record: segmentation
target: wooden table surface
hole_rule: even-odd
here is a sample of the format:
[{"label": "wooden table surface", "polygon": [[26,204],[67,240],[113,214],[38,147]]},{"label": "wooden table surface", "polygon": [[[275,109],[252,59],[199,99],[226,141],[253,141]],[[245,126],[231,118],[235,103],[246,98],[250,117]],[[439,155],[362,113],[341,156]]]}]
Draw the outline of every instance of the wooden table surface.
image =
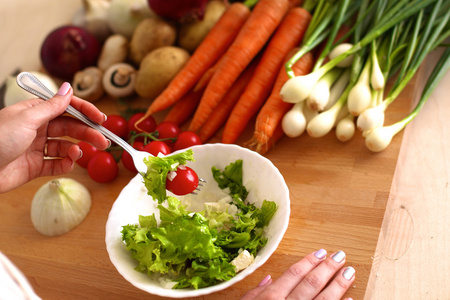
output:
[{"label": "wooden table surface", "polygon": [[[279,169],[286,179],[291,194],[291,217],[289,227],[279,247],[269,261],[250,276],[226,290],[206,296],[201,299],[236,299],[269,274],[276,278],[289,266],[310,252],[325,247],[329,252],[344,250],[347,254],[347,265],[355,266],[357,279],[346,295],[355,299],[448,299],[450,294],[449,263],[447,256],[450,249],[448,222],[450,215],[450,190],[448,186],[450,165],[449,148],[450,108],[449,93],[450,75],[448,73],[418,117],[400,135],[396,136],[388,149],[380,153],[372,153],[365,148],[363,139],[359,136],[347,143],[341,143],[331,134],[318,140],[305,135],[295,139],[283,138],[267,156]],[[49,178],[37,179],[11,192],[0,195],[0,248],[25,274],[38,294],[44,299],[111,299],[158,298],[138,290],[121,277],[109,260],[104,241],[106,222],[110,208],[121,190],[134,175],[121,167],[119,176],[112,184],[98,184],[89,179],[85,170],[79,167],[67,176],[77,180],[87,186],[94,198],[91,211],[83,223],[68,234],[51,238],[42,236],[34,230],[30,220],[30,206],[33,195]],[[19,0],[0,3],[0,54],[1,60],[0,83],[18,67],[24,70],[36,70],[40,68],[39,57],[40,44],[47,33],[58,25],[66,23],[80,4],[76,1],[30,1]],[[400,119],[409,111],[416,100],[422,84],[420,75],[389,109],[387,122]],[[103,99],[97,105],[107,114],[116,113],[124,107],[109,99]],[[147,105],[143,99],[131,101],[130,105],[139,107]],[[434,58],[431,57],[423,73],[429,72]],[[239,142],[248,140],[251,127]]]}]

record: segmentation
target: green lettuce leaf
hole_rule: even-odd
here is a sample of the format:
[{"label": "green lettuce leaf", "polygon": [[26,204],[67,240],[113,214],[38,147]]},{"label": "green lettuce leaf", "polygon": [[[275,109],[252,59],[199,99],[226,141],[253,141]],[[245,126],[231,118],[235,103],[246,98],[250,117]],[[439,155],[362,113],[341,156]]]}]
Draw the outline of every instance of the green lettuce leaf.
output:
[{"label": "green lettuce leaf", "polygon": [[211,170],[212,170],[213,177],[218,184],[221,189],[229,188],[230,192],[230,195],[238,195],[242,199],[246,199],[248,194],[247,190],[243,184],[243,174],[242,170],[243,160],[237,160],[233,163],[232,163],[225,167],[224,171],[220,171],[217,167],[213,166]]},{"label": "green lettuce leaf", "polygon": [[147,157],[144,161],[148,168],[146,173],[143,177],[143,182],[148,191],[148,195],[152,196],[156,200],[160,203],[164,202],[166,198],[166,180],[167,176],[170,171],[175,171],[179,165],[184,165],[188,161],[194,161],[193,153],[192,149],[188,149],[187,151],[173,155],[162,157],[151,156]]}]

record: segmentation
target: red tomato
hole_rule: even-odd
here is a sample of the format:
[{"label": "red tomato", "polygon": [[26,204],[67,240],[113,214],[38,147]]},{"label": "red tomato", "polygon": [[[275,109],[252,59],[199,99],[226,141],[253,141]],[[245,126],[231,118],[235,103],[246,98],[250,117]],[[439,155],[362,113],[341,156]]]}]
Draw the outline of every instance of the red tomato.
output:
[{"label": "red tomato", "polygon": [[194,191],[198,187],[199,181],[198,177],[194,170],[186,166],[179,166],[176,171],[176,176],[170,181],[170,173],[166,181],[166,189],[170,191],[176,195],[185,195],[190,193]]},{"label": "red tomato", "polygon": [[95,181],[101,183],[105,183],[113,181],[117,177],[119,169],[117,164],[113,157],[109,152],[101,151],[91,159],[88,164],[87,170],[90,177]]},{"label": "red tomato", "polygon": [[174,144],[174,151],[182,149],[188,148],[195,145],[199,145],[203,144],[199,136],[195,133],[191,131],[183,131],[185,132],[181,132],[177,138],[176,142]]},{"label": "red tomato", "polygon": [[142,130],[138,129],[135,125],[137,121],[141,119],[145,114],[143,113],[136,113],[129,119],[128,124],[128,129],[130,132],[133,131],[140,133],[145,132],[150,133],[154,131],[157,125],[156,120],[151,116],[148,117],[144,120],[138,125]]},{"label": "red tomato", "polygon": [[162,153],[164,155],[170,154],[171,152],[171,150],[167,144],[161,141],[152,141],[144,147],[144,151],[146,151],[153,155],[153,156],[157,156],[159,154],[157,153]]},{"label": "red tomato", "polygon": [[107,119],[102,125],[120,137],[124,139],[126,139],[128,135],[128,124],[126,120],[126,119],[119,115],[111,115],[107,117]]},{"label": "red tomato", "polygon": [[75,162],[83,168],[87,168],[88,164],[92,157],[93,157],[101,151],[99,150],[90,144],[86,142],[82,141],[81,140],[78,144],[78,145],[83,153],[82,157]]},{"label": "red tomato", "polygon": [[[128,152],[124,151],[123,151],[121,160],[125,168],[132,172],[137,172],[136,168],[135,168],[133,160],[131,156]],[[144,145],[143,143],[139,141],[135,141],[133,144],[133,148],[140,151],[144,150]]]},{"label": "red tomato", "polygon": [[[164,121],[157,125],[155,130],[158,132],[158,139],[176,138],[181,132],[181,130],[177,124],[173,122],[168,121]],[[164,142],[170,146],[173,146],[174,142],[171,140],[165,140]]]}]

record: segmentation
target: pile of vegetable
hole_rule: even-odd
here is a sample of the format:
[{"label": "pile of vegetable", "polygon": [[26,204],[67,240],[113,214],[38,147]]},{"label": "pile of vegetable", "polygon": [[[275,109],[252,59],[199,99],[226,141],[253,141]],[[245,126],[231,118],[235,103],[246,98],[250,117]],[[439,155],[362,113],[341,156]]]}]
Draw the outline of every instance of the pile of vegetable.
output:
[{"label": "pile of vegetable", "polygon": [[[128,120],[120,115],[109,115],[103,126],[118,136],[129,142],[136,150],[145,151],[153,156],[164,155],[168,155],[175,151],[188,148],[192,146],[202,144],[198,135],[193,132],[187,131],[183,131],[176,123],[169,121],[163,121],[158,124],[152,116],[148,116],[141,124],[141,128],[136,128],[136,122],[144,116],[144,112],[136,112]],[[93,146],[81,140],[78,144],[84,155],[75,162],[81,167],[86,168],[89,175],[94,181],[101,183],[111,182],[118,176],[119,170],[119,161],[130,172],[137,173],[133,160],[130,154],[117,145],[113,145],[109,148],[103,151],[99,150]],[[186,190],[192,189],[186,193],[192,192],[193,180],[187,180],[191,178],[188,167],[187,169],[179,170],[176,180],[170,181],[169,189],[178,195],[184,195]]]},{"label": "pile of vegetable", "polygon": [[209,30],[221,16],[226,8],[225,2],[217,0],[211,1],[202,0],[192,1],[182,1],[178,4],[171,2],[169,11],[167,1],[151,0],[84,0],[82,8],[74,15],[72,24],[57,28],[50,32],[43,42],[41,49],[41,60],[44,68],[52,76],[71,82],[76,96],[94,102],[106,94],[112,98],[124,98],[136,96],[152,99],[160,93],[184,65]]},{"label": "pile of vegetable", "polygon": [[[357,128],[362,131],[367,147],[373,151],[381,151],[386,148],[392,137],[416,116],[431,91],[425,91],[417,108],[403,120],[393,125],[384,126],[384,111],[398,96],[417,71],[427,54],[439,47],[449,34],[450,4],[445,1],[391,0],[325,1],[306,0],[300,8],[296,1],[280,0],[259,0],[231,4],[178,74],[148,108],[146,116],[171,107],[171,113],[177,113],[187,120],[192,117],[188,129],[197,133],[205,143],[222,128],[221,139],[222,143],[235,143],[250,121],[255,117],[254,134],[249,146],[261,153],[266,152],[281,136],[298,137],[306,131],[311,137],[323,137],[336,127],[337,139],[347,141],[353,137]],[[442,76],[430,76],[428,87],[434,87],[448,68],[444,68],[449,57],[444,55],[435,72]],[[389,89],[385,82],[390,80],[394,83]]]},{"label": "pile of vegetable", "polygon": [[264,229],[269,223],[278,208],[274,202],[265,200],[260,208],[246,201],[248,193],[242,181],[242,159],[228,165],[223,171],[212,166],[213,176],[220,188],[228,191],[232,202],[223,204],[224,209],[216,209],[217,205],[205,205],[205,210],[198,212],[188,212],[178,199],[170,196],[165,198],[167,205],[159,204],[160,222],[157,222],[154,214],[149,216],[139,216],[139,224],[131,224],[123,226],[122,237],[132,257],[139,262],[136,270],[147,274],[156,279],[162,276],[168,280],[174,281],[172,288],[204,288],[231,279],[236,273],[250,264],[257,253],[266,244],[267,239],[264,235]]}]

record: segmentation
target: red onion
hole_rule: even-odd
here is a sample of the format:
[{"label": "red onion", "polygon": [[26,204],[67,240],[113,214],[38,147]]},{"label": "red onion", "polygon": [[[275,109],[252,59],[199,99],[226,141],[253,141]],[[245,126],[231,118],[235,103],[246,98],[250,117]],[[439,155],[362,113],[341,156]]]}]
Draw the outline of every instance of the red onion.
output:
[{"label": "red onion", "polygon": [[93,35],[83,28],[75,26],[64,26],[56,29],[49,34],[45,39],[41,49],[41,60],[44,67],[49,74],[65,80],[71,80],[75,73],[91,65],[95,65],[99,56],[101,49],[101,45],[94,35]]},{"label": "red onion", "polygon": [[164,0],[148,0],[149,5],[153,12],[162,17],[168,18],[176,21],[185,22],[203,18],[204,13],[206,5],[209,0],[170,0],[172,1]]}]

